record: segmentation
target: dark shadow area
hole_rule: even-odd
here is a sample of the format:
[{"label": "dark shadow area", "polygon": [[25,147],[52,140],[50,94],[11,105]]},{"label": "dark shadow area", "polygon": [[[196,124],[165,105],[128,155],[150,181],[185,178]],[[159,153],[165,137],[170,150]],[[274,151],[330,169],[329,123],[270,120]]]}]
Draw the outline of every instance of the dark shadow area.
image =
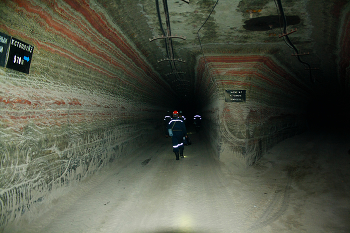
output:
[{"label": "dark shadow area", "polygon": [[348,133],[350,129],[350,121],[349,123],[350,115],[350,103],[348,94],[340,94],[336,92],[327,92],[322,95],[318,95],[312,100],[308,106],[307,111],[307,118],[310,131],[319,132],[323,131],[330,132]]},{"label": "dark shadow area", "polygon": [[[250,20],[245,21],[243,26],[246,30],[255,31],[267,31],[272,29],[273,28],[280,28],[282,20],[281,22],[279,15],[274,15],[276,16],[264,16],[250,19]],[[289,26],[292,25],[296,25],[300,23],[300,19],[299,16],[286,16],[286,20],[287,20]]]},{"label": "dark shadow area", "polygon": [[194,116],[197,115],[201,115],[201,111],[199,107],[195,103],[195,101],[191,101],[189,102],[183,101],[176,106],[176,109],[172,109],[171,112],[175,110],[180,111],[182,111],[182,115],[186,117],[186,127],[192,126],[194,121]]}]

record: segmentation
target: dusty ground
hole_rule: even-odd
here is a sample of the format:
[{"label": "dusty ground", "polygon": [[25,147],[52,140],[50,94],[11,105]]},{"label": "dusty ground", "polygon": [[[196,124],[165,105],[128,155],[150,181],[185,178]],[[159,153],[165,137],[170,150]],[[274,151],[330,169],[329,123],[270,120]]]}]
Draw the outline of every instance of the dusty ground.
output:
[{"label": "dusty ground", "polygon": [[214,159],[210,150],[200,134],[192,134],[193,144],[185,148],[185,158],[177,162],[172,151],[170,138],[163,138],[141,151],[137,151],[127,159],[116,161],[107,168],[73,188],[59,191],[66,194],[58,198],[53,195],[30,214],[24,215],[22,221],[18,221],[7,227],[5,232],[57,232],[63,233],[75,232],[125,232],[129,233],[144,232],[237,232],[241,233],[252,232],[266,233],[297,232],[350,232],[350,156],[348,152],[350,148],[350,140],[343,135],[324,133],[305,133],[283,141],[270,150],[258,163],[244,171],[240,171],[232,167],[228,168]]}]

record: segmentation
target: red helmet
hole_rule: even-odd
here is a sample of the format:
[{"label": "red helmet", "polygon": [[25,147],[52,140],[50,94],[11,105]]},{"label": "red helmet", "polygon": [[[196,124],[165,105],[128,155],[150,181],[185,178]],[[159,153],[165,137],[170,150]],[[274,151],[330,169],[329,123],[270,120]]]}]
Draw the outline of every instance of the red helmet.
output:
[{"label": "red helmet", "polygon": [[174,110],[176,111],[173,111],[173,115],[178,115],[179,114],[178,111]]}]

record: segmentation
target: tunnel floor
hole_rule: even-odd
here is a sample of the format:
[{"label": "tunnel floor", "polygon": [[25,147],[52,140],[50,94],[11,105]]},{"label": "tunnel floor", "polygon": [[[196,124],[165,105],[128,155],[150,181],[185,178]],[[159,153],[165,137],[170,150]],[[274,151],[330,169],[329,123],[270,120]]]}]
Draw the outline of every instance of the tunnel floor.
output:
[{"label": "tunnel floor", "polygon": [[163,137],[127,158],[117,160],[96,174],[71,188],[67,188],[55,193],[35,209],[23,215],[21,219],[9,225],[4,232],[126,232],[130,233],[143,232],[257,232],[261,233],[300,232],[350,232],[350,140],[343,135],[307,132],[281,142],[267,152],[259,162],[243,171],[224,165],[216,160],[200,132],[191,134],[192,145],[185,147],[185,158],[176,161],[172,152],[171,139]]}]

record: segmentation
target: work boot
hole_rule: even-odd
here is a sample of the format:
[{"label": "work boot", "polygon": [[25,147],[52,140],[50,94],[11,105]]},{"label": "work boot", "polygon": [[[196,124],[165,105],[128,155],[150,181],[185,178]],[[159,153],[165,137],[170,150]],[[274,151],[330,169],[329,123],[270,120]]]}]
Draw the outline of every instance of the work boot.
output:
[{"label": "work boot", "polygon": [[175,152],[176,158],[176,160],[179,160],[179,152]]},{"label": "work boot", "polygon": [[183,152],[185,151],[182,149],[180,149],[179,153],[180,151],[180,157],[183,158],[184,158]]}]

